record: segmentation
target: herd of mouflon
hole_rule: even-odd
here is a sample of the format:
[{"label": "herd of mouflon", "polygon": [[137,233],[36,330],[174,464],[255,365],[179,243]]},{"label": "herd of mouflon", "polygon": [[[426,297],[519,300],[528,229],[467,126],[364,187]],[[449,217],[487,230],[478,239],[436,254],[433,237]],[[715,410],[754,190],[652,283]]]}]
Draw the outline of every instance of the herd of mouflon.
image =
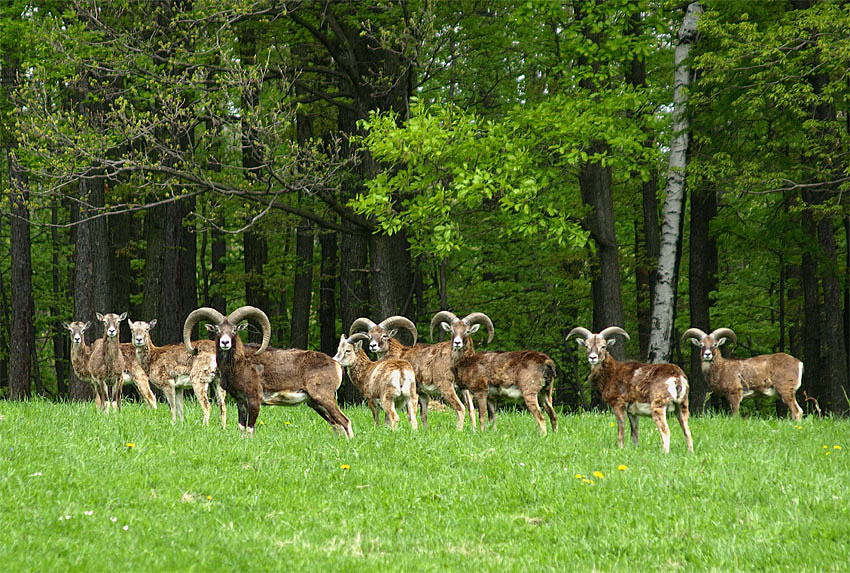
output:
[{"label": "herd of mouflon", "polygon": [[[202,409],[204,425],[209,422],[211,410],[208,387],[214,388],[223,428],[226,424],[226,393],[237,403],[239,429],[252,435],[261,405],[296,405],[305,402],[339,433],[353,437],[352,421],[342,412],[335,398],[345,370],[363,395],[377,425],[383,409],[385,424],[397,428],[400,408],[414,430],[418,428],[417,409],[422,425],[427,427],[429,398],[439,398],[457,413],[457,427],[462,430],[467,412],[473,429],[494,423],[495,400],[522,400],[535,419],[541,434],[547,433],[544,410],[554,432],[558,418],[551,402],[556,372],[554,361],[539,351],[475,351],[471,335],[484,326],[488,344],[494,338],[494,325],[487,315],[476,311],[461,318],[446,310],[436,313],[430,323],[431,340],[437,327],[449,335],[446,341],[430,344],[419,343],[415,323],[402,316],[392,316],[378,323],[362,316],[340,338],[337,353],[332,357],[319,351],[270,348],[271,325],[264,311],[245,305],[227,315],[207,306],[192,311],[184,322],[183,343],[157,347],[151,342],[150,331],[157,323],[128,320],[132,342],[119,342],[120,324],[128,314],[96,313],[104,335],[87,346],[84,335],[92,322],[64,323],[71,335],[71,363],[78,378],[91,382],[98,410],[121,409],[123,384],[134,384],[151,409],[158,407],[150,383],[164,394],[174,421],[183,417],[183,391],[191,387]],[[633,443],[638,444],[638,416],[651,416],[661,434],[663,452],[670,452],[670,436],[666,412],[675,412],[690,452],[694,449],[688,422],[688,379],[676,364],[615,360],[608,350],[620,336],[630,338],[623,328],[611,326],[594,333],[580,326],[568,332],[585,351],[590,368],[589,378],[614,413],[618,429],[618,446],[624,446],[625,420],[628,416]],[[788,407],[794,421],[803,415],[794,395],[802,382],[803,362],[783,352],[742,359],[724,358],[719,348],[729,340],[736,343],[736,335],[730,328],[719,328],[710,333],[691,327],[682,336],[700,349],[702,371],[713,392],[726,397],[735,416],[743,398],[756,394],[779,397]],[[238,333],[246,327],[250,319],[262,328],[261,344],[243,344]],[[215,340],[192,340],[192,330],[202,320]],[[403,328],[413,340],[408,347],[395,336]]]}]

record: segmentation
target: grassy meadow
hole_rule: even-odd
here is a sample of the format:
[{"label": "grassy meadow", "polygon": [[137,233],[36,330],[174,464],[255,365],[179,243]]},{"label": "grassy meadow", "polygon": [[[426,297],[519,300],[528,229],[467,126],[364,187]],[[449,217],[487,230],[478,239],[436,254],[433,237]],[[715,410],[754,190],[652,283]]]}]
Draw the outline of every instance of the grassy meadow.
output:
[{"label": "grassy meadow", "polygon": [[612,414],[560,415],[560,431],[541,438],[528,412],[503,413],[494,432],[456,431],[453,411],[433,411],[429,430],[413,433],[402,418],[399,431],[373,426],[366,407],[348,408],[356,435],[350,442],[339,437],[309,408],[262,408],[256,436],[245,440],[235,427],[235,406],[230,404],[228,429],[201,426],[198,404],[187,401],[185,422],[172,425],[164,403],[155,412],[138,403],[128,403],[119,415],[102,415],[92,404],[33,402],[0,402],[0,571],[269,571],[274,570],[391,571],[500,570],[515,571],[782,570],[825,571],[850,569],[850,445],[847,420],[805,418],[801,424],[769,418],[729,419],[720,415],[691,419],[696,454],[687,455],[679,426],[673,417],[671,455],[664,456],[652,420],[641,419],[641,446],[618,449]]}]

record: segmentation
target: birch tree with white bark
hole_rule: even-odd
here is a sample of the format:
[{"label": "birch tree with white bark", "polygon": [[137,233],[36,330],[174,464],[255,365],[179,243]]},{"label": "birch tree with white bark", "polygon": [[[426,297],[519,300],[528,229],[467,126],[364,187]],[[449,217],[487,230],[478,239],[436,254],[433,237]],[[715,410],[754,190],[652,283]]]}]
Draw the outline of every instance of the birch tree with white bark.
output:
[{"label": "birch tree with white bark", "polygon": [[665,198],[662,217],[661,240],[656,283],[652,311],[650,340],[647,358],[649,362],[666,362],[670,360],[672,348],[673,325],[675,314],[676,289],[681,248],[681,237],[685,200],[685,180],[690,127],[687,112],[688,88],[691,79],[690,68],[687,60],[690,48],[697,38],[697,23],[703,9],[699,2],[692,2],[688,6],[678,33],[675,55],[673,118],[673,135],[670,147],[668,172],[665,187]]}]

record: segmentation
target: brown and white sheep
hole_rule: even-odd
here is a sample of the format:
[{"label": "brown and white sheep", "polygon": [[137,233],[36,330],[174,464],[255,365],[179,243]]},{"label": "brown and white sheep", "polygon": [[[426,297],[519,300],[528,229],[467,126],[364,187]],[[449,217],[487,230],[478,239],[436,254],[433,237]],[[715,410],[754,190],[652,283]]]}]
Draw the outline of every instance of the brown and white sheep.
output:
[{"label": "brown and white sheep", "polygon": [[[340,409],[336,401],[336,393],[342,381],[342,367],[326,354],[310,350],[270,348],[271,327],[267,315],[261,310],[252,306],[242,306],[226,316],[211,307],[202,307],[191,312],[184,323],[183,336],[186,350],[192,352],[191,331],[200,320],[210,321],[205,327],[216,335],[218,371],[223,388],[236,399],[240,429],[252,435],[261,404],[270,405],[295,405],[305,402],[335,429],[350,439],[353,435],[351,422]],[[240,321],[253,319],[262,326],[263,338],[259,347],[243,344],[238,334],[246,325]]]},{"label": "brown and white sheep", "polygon": [[785,353],[766,354],[748,358],[723,358],[720,348],[730,337],[733,342],[737,341],[735,333],[730,328],[719,328],[708,334],[697,328],[690,328],[683,334],[683,341],[690,339],[693,345],[700,349],[702,371],[712,391],[718,392],[729,401],[733,416],[737,414],[742,399],[758,394],[771,397],[778,395],[788,407],[792,418],[799,421],[802,415],[802,410],[794,397],[802,382],[803,364],[800,360]]},{"label": "brown and white sheep", "polygon": [[618,334],[628,338],[627,332],[620,327],[610,326],[595,334],[582,327],[573,328],[565,339],[578,335],[577,342],[585,348],[591,369],[590,380],[599,388],[603,400],[611,406],[618,424],[618,446],[624,447],[624,425],[625,415],[629,417],[633,444],[638,445],[638,415],[652,416],[661,435],[663,451],[669,454],[670,442],[670,431],[665,417],[668,411],[675,411],[686,440],[688,451],[693,452],[692,436],[688,424],[689,410],[688,399],[689,387],[687,378],[681,368],[670,363],[648,364],[632,361],[620,362],[614,359],[608,351],[608,347],[614,345],[616,340],[608,337]]},{"label": "brown and white sheep", "polygon": [[362,348],[364,340],[369,341],[369,336],[364,333],[356,333],[350,337],[341,336],[336,355],[332,358],[346,369],[353,383],[359,388],[372,412],[375,425],[379,424],[378,405],[385,411],[385,422],[394,429],[398,426],[399,417],[395,406],[404,407],[412,429],[416,430],[418,426],[415,410],[418,399],[414,371],[412,366],[408,361],[400,359],[371,360]]},{"label": "brown and white sheep", "polygon": [[135,349],[136,359],[152,383],[162,391],[168,404],[173,422],[184,419],[183,406],[184,391],[191,387],[203,412],[203,424],[208,425],[211,413],[211,406],[208,394],[210,384],[213,384],[219,409],[222,428],[226,426],[226,408],[224,392],[215,378],[217,369],[214,342],[209,340],[202,340],[194,343],[195,354],[188,353],[183,344],[173,344],[156,347],[151,340],[150,331],[157,325],[157,319],[153,319],[149,322],[129,320],[133,345]]}]

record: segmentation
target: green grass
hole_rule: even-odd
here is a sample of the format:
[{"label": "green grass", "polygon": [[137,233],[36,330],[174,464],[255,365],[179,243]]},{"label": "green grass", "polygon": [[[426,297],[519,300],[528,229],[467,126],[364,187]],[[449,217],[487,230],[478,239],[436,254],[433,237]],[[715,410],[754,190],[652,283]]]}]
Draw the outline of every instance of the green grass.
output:
[{"label": "green grass", "polygon": [[254,439],[243,439],[235,427],[235,408],[230,404],[230,427],[201,426],[198,404],[187,402],[185,423],[172,425],[164,404],[155,412],[132,402],[118,415],[103,416],[90,404],[31,403],[0,402],[0,570],[147,571],[323,570],[346,571],[540,570],[848,570],[850,530],[850,447],[847,420],[807,418],[798,426],[787,420],[709,416],[691,419],[696,453],[689,456],[674,418],[671,454],[664,457],[653,423],[643,418],[640,446],[618,450],[611,414],[561,415],[559,433],[540,438],[528,412],[502,413],[496,431],[479,434],[454,429],[454,412],[433,411],[429,430],[412,433],[403,418],[398,431],[374,427],[366,407],[348,408],[356,432],[353,441],[341,439],[309,408],[263,408]]}]

